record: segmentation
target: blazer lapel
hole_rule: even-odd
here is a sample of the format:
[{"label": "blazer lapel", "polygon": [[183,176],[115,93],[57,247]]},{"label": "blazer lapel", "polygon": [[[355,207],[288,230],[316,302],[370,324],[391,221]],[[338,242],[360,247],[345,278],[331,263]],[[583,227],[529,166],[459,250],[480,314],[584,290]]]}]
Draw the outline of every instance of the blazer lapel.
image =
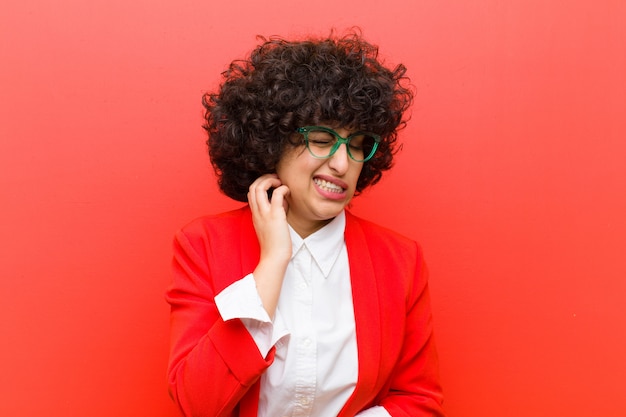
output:
[{"label": "blazer lapel", "polygon": [[338,416],[353,416],[365,406],[374,400],[381,356],[381,341],[380,304],[375,271],[372,263],[373,249],[368,247],[365,233],[356,217],[346,211],[346,222],[345,239],[349,261],[353,299],[357,340],[358,358],[358,378],[355,390]]}]

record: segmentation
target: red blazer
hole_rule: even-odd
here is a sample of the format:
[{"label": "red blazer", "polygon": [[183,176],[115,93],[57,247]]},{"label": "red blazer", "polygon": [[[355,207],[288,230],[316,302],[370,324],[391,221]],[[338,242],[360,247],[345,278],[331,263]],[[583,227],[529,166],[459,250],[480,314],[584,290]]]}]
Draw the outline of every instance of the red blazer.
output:
[{"label": "red blazer", "polygon": [[[170,394],[186,417],[257,417],[260,377],[274,360],[274,349],[263,359],[252,338],[240,320],[222,321],[214,302],[214,296],[235,281],[252,272],[259,261],[259,247],[248,206],[222,215],[199,218],[177,233],[174,244],[174,279],[165,296],[171,306],[171,347],[168,375]],[[375,405],[382,405],[394,417],[443,416],[441,388],[438,381],[437,358],[432,335],[432,323],[426,271],[420,248],[412,241],[386,229],[346,213],[345,239],[350,266],[358,350],[358,378],[355,390],[340,413],[340,417],[352,417],[360,411]]]}]

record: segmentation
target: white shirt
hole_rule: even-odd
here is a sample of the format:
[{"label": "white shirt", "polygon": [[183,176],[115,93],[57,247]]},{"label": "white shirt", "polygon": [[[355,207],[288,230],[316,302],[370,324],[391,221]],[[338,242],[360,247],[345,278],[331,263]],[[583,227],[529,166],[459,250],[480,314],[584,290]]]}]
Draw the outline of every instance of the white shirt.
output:
[{"label": "white shirt", "polygon": [[[262,305],[252,274],[232,284],[214,298],[223,320],[240,318],[249,330],[263,356],[267,355],[272,346],[276,347],[274,362],[261,377],[258,417],[288,416],[293,417],[321,417],[336,416],[354,391],[358,375],[358,357],[348,257],[344,240],[345,216],[344,211],[324,227],[303,240],[290,226],[292,246],[292,256],[286,271],[273,323]],[[358,414],[359,417],[390,416],[383,407],[375,407]]]}]

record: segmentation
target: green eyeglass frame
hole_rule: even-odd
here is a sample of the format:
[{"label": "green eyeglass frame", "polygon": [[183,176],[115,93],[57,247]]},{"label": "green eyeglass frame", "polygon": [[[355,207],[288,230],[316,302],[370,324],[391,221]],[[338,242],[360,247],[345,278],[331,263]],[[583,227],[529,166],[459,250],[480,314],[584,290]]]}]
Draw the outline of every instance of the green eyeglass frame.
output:
[{"label": "green eyeglass frame", "polygon": [[[370,132],[360,131],[353,133],[346,138],[342,137],[332,129],[324,126],[305,126],[296,129],[297,132],[303,135],[307,149],[312,156],[318,159],[326,159],[332,157],[343,143],[346,145],[347,153],[351,159],[357,162],[365,162],[371,159],[374,155],[381,140],[381,136]],[[322,131],[331,134],[336,140],[327,155],[320,155],[315,153],[311,148],[309,141],[309,132]],[[369,151],[365,150],[367,154],[364,153],[362,158],[352,155],[350,143],[353,138],[361,136],[370,137],[374,140]]]}]

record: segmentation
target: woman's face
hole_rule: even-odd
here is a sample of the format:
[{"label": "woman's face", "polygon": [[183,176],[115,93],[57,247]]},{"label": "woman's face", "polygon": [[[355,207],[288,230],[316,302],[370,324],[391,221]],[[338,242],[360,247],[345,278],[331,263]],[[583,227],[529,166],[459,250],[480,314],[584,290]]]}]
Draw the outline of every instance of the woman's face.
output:
[{"label": "woman's face", "polygon": [[[305,237],[318,230],[333,219],[347,206],[354,194],[363,163],[352,160],[349,156],[345,145],[341,145],[333,155],[326,159],[320,159],[313,157],[304,145],[296,147],[288,147],[276,167],[276,172],[283,185],[289,187],[287,219],[289,223],[300,236]],[[348,137],[351,131],[343,128],[334,130],[343,137]]]}]

